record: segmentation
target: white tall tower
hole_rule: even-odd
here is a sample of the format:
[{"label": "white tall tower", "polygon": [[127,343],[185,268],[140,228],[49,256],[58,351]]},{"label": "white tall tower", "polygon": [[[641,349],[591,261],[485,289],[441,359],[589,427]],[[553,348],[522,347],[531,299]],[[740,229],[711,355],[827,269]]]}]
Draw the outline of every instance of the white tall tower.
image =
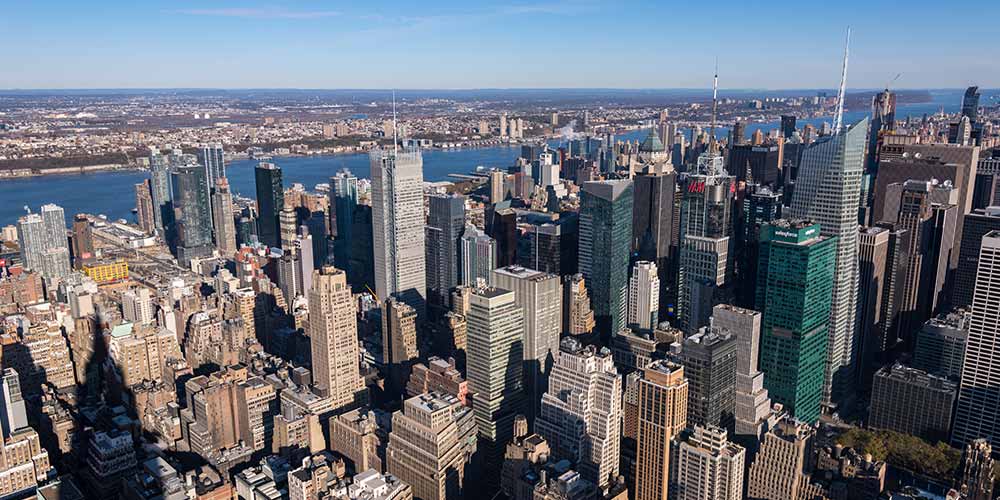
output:
[{"label": "white tall tower", "polygon": [[418,150],[399,151],[395,146],[392,150],[376,149],[370,153],[372,184],[372,213],[375,278],[375,291],[381,301],[395,294],[423,315],[424,307],[424,297],[426,286],[422,156]]},{"label": "white tall tower", "polygon": [[983,237],[980,251],[972,305],[972,312],[967,343],[968,347],[964,358],[958,402],[952,433],[952,444],[962,446],[975,439],[984,438],[995,443],[1000,437],[1000,384],[997,379],[997,374],[1000,370],[1000,346],[995,342],[1000,335],[1000,231],[992,231]]},{"label": "white tall tower", "polygon": [[789,212],[789,218],[806,219],[820,224],[822,236],[837,237],[836,246],[834,284],[828,333],[827,360],[824,388],[824,403],[835,406],[845,403],[854,390],[857,344],[855,323],[858,282],[858,212],[860,204],[860,189],[863,172],[868,122],[866,118],[837,134],[821,138],[809,146],[803,154]]},{"label": "white tall tower", "polygon": [[562,341],[560,352],[549,380],[549,390],[542,396],[541,413],[535,424],[537,432],[546,438],[556,457],[568,459],[577,464],[583,477],[602,488],[607,486],[619,474],[622,378],[617,372],[610,351],[603,349],[599,351],[593,346],[585,346],[570,336]]},{"label": "white tall tower", "polygon": [[822,236],[837,237],[834,284],[828,333],[827,360],[824,388],[824,403],[830,408],[849,402],[854,393],[857,346],[855,319],[858,289],[858,218],[868,130],[868,118],[864,119],[845,129],[842,124],[843,105],[846,82],[848,54],[846,46],[845,52],[834,134],[820,138],[803,152],[798,176],[793,193],[788,218],[806,219],[820,224]]},{"label": "white tall tower", "polygon": [[658,275],[658,269],[655,263],[646,261],[640,261],[635,263],[630,281],[628,309],[628,326],[635,328],[649,330],[655,327],[658,323],[659,296],[660,282]]}]

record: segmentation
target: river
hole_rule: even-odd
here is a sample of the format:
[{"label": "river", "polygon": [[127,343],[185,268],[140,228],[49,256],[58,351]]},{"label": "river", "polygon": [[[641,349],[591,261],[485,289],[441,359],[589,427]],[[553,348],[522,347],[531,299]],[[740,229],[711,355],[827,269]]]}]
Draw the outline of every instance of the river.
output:
[{"label": "river", "polygon": [[[141,171],[117,171],[85,174],[50,175],[0,181],[0,226],[15,223],[17,218],[24,213],[23,207],[28,206],[35,211],[44,203],[55,203],[63,207],[69,220],[75,213],[105,214],[108,218],[134,220],[131,211],[134,206],[134,185],[147,178],[149,173]],[[520,153],[520,147],[490,147],[448,150],[431,149],[423,152],[425,180],[432,181],[448,180],[448,173],[469,173],[479,166],[507,168]],[[282,168],[286,187],[299,182],[309,190],[319,183],[328,182],[329,177],[342,168],[347,168],[360,177],[368,177],[370,169],[367,154],[340,155],[275,158],[274,162]],[[908,115],[918,118],[924,114],[933,114],[943,107],[946,112],[956,112],[961,102],[961,91],[948,90],[932,93],[932,102],[900,106],[897,112],[897,119],[904,119]],[[227,166],[227,175],[234,192],[251,198],[255,193],[253,167],[257,162],[253,160],[237,160]],[[748,124],[747,133],[751,134],[757,129],[769,130],[779,127],[777,122],[760,124]],[[616,137],[622,140],[641,140],[645,135],[645,131],[637,130]],[[867,116],[867,111],[845,112],[845,122],[850,123]],[[817,126],[831,118],[799,120],[799,127],[808,122]],[[729,132],[724,126],[717,131],[721,138]]]}]

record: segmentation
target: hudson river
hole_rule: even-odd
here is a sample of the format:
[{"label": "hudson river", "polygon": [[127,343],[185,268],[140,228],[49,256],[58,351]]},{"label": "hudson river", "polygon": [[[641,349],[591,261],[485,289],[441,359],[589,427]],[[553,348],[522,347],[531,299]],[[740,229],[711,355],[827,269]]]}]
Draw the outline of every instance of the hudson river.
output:
[{"label": "hudson river", "polygon": [[[0,181],[0,226],[14,223],[28,205],[35,212],[44,203],[55,203],[65,208],[68,224],[75,213],[103,214],[109,218],[133,220],[131,211],[134,207],[134,185],[149,177],[146,171],[119,171],[88,174],[50,175]],[[470,173],[478,166],[505,168],[512,165],[520,152],[520,147],[493,147],[473,149],[439,150],[433,149],[423,151],[424,175],[426,181],[448,180],[448,173]],[[282,168],[286,188],[293,183],[300,183],[308,189],[325,182],[340,169],[347,168],[359,177],[369,177],[369,163],[367,154],[275,158],[274,162]],[[933,102],[901,106],[897,112],[897,119],[905,119],[906,114],[918,118],[924,114],[933,114],[943,107],[947,113],[957,111],[961,100],[961,92],[947,91],[934,95]],[[227,175],[234,192],[247,197],[255,196],[253,167],[256,160],[238,160],[227,165]],[[747,135],[759,128],[766,131],[777,127],[778,123],[748,124]],[[646,131],[634,131],[615,137],[622,140],[642,140]],[[845,122],[851,123],[867,115],[866,111],[845,113]],[[817,126],[830,118],[799,120],[799,128],[807,122]],[[720,138],[729,131],[721,126],[718,131]]]}]

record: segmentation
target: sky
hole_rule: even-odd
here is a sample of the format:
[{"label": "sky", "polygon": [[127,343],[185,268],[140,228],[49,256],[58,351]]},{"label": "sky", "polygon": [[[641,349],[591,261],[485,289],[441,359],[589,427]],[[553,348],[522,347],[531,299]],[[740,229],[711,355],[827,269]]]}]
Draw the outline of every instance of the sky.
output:
[{"label": "sky", "polygon": [[442,1],[200,0],[156,1],[0,0],[0,88],[397,88],[420,89],[501,88],[706,88],[718,59],[721,88],[807,89],[837,87],[847,25],[853,30],[848,81],[851,88],[881,88],[898,73],[894,88],[956,88],[976,84],[984,88],[1000,87],[1000,39],[995,21],[1000,15],[1000,1],[972,0],[953,5],[939,0],[843,0],[839,2],[723,0],[705,3],[695,1],[577,0]]}]

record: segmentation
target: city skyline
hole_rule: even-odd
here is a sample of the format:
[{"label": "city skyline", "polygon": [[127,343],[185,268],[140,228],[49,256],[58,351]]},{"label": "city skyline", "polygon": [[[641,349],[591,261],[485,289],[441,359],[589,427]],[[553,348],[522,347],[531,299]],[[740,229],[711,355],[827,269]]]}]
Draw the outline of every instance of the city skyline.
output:
[{"label": "city skyline", "polygon": [[[0,239],[0,498],[182,500],[743,500],[921,498],[996,500],[1000,447],[1000,275],[1000,88],[1000,73],[983,56],[1000,47],[985,24],[1000,8],[943,9],[924,0],[898,4],[744,4],[723,0],[709,6],[587,0],[334,4],[320,0],[219,0],[78,5],[14,6],[0,22],[13,53],[0,79]],[[2,90],[7,81],[61,86],[152,83],[157,89]],[[411,87],[407,90],[248,89],[270,85]],[[718,90],[720,67],[726,83],[811,90]],[[233,83],[244,90],[162,88]],[[913,83],[951,85],[951,90],[908,90]],[[619,88],[651,82],[680,88]]]},{"label": "city skyline", "polygon": [[[854,29],[851,88],[882,88],[899,72],[896,88],[957,88],[976,83],[983,88],[1000,87],[1000,70],[979,55],[1000,49],[988,26],[969,23],[964,11],[946,9],[922,0],[901,6],[843,3],[837,6],[779,3],[766,10],[725,0],[707,15],[699,5],[661,5],[640,0],[623,4],[570,0],[566,1],[470,5],[447,1],[424,5],[416,13],[395,1],[362,6],[307,2],[130,3],[111,1],[96,9],[67,2],[10,6],[0,26],[12,41],[7,52],[11,64],[24,70],[0,76],[1,89],[112,88],[379,88],[448,89],[489,88],[699,88],[717,58],[731,88],[826,88],[836,80],[841,39],[848,24]],[[572,70],[558,71],[553,66],[575,54],[605,63],[576,65]],[[999,6],[981,1],[978,10],[983,19],[1000,13]],[[705,21],[717,25],[709,41],[683,43],[705,38],[701,30]],[[963,25],[945,38],[931,36],[940,26]],[[87,53],[71,57],[81,39],[87,39]],[[36,27],[43,18],[47,26],[43,40]],[[607,71],[614,66],[628,67],[630,71]],[[829,22],[834,9],[838,21]]]}]

